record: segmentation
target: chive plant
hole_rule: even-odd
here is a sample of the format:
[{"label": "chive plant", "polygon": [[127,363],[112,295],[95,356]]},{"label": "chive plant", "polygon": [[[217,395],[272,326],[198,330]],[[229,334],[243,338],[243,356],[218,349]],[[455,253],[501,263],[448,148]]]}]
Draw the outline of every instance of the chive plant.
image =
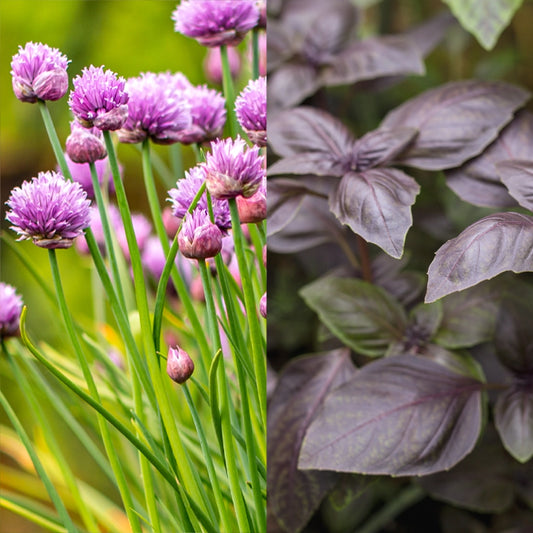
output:
[{"label": "chive plant", "polygon": [[[40,43],[29,43],[12,58],[14,94],[23,102],[37,103],[58,165],[56,172],[47,171],[11,190],[6,217],[19,237],[47,249],[54,290],[48,288],[35,264],[4,234],[1,238],[42,289],[63,326],[67,343],[61,349],[45,344],[25,324],[33,309],[22,304],[23,289],[0,284],[0,334],[11,377],[20,388],[44,437],[36,440],[25,428],[11,400],[2,394],[0,402],[12,426],[1,428],[13,436],[14,450],[25,450],[35,470],[27,475],[39,490],[18,491],[16,483],[0,497],[1,505],[49,531],[88,532],[252,532],[266,532],[266,384],[264,311],[259,308],[265,289],[265,171],[266,87],[237,107],[248,122],[241,126],[235,107],[235,94],[226,47],[247,39],[254,52],[252,77],[259,76],[258,23],[261,11],[253,0],[222,2],[183,0],[172,15],[177,30],[219,50],[224,80],[224,95],[206,86],[194,87],[183,73],[143,73],[127,80],[108,69],[89,65],[75,79],[68,101],[74,120],[64,149],[46,103],[63,98],[68,90],[67,59],[60,51]],[[71,246],[88,259],[94,306],[92,317],[73,312],[64,289],[65,281],[75,273],[62,270],[58,256]],[[101,493],[75,471],[49,417],[61,419],[119,497]],[[119,161],[120,143],[140,144],[140,158],[149,215],[132,212]],[[157,193],[155,177],[160,174],[169,189],[166,209]],[[168,145],[170,168],[152,151],[152,143]],[[183,170],[182,148],[196,153],[197,167]],[[225,123],[231,136],[223,140]],[[256,123],[262,134],[252,131]]]}]

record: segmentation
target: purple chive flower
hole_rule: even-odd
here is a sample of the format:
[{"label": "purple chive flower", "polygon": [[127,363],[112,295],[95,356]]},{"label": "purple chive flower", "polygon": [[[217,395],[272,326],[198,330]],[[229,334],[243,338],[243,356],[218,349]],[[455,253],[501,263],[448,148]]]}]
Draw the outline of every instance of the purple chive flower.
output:
[{"label": "purple chive flower", "polygon": [[180,384],[182,384],[190,378],[194,370],[194,364],[191,358],[186,351],[179,347],[174,348],[170,347],[168,352],[167,361],[167,373],[172,380]]},{"label": "purple chive flower", "polygon": [[81,76],[76,76],[73,81],[74,88],[69,97],[69,106],[76,119],[85,127],[95,127],[102,131],[119,129],[127,118],[128,106],[128,95],[125,89],[125,79],[108,69],[104,71],[104,66],[96,67],[92,66],[83,68]]},{"label": "purple chive flower", "polygon": [[182,229],[178,235],[178,242],[181,253],[186,257],[192,259],[204,259],[215,256],[221,251],[222,245],[222,233],[216,224],[211,223],[207,211],[196,208],[192,213],[187,215],[182,226]]},{"label": "purple chive flower", "polygon": [[5,217],[14,225],[10,227],[20,235],[18,240],[32,239],[35,244],[41,247],[50,249],[71,247],[74,239],[83,233],[83,230],[89,226],[90,216],[90,203],[85,192],[79,183],[67,181],[60,173],[52,172],[41,172],[31,182],[25,181],[21,186],[13,189],[7,204],[11,209]]},{"label": "purple chive flower", "polygon": [[184,96],[190,106],[191,115],[192,121],[189,127],[179,133],[179,141],[183,144],[199,143],[212,140],[220,136],[222,133],[226,119],[225,99],[222,94],[213,89],[209,89],[206,85],[196,87],[192,87],[184,91]]},{"label": "purple chive flower", "polygon": [[14,287],[1,281],[0,283],[0,338],[4,338],[16,336],[18,333],[20,316],[22,311],[23,303],[21,296],[16,291]]},{"label": "purple chive flower", "polygon": [[38,99],[54,101],[63,97],[68,89],[68,78],[67,71],[69,60],[59,50],[40,43],[28,42],[25,47],[19,46],[19,52],[13,56],[11,64],[12,85],[16,97],[23,102],[35,103]]},{"label": "purple chive flower", "polygon": [[[201,166],[197,166],[185,172],[185,178],[177,181],[177,187],[169,190],[169,200],[172,205],[172,214],[181,220],[185,215],[198,191],[205,180],[205,171]],[[213,198],[212,201],[214,220],[219,229],[224,233],[231,228],[231,217],[227,200],[221,200]],[[207,198],[205,194],[201,197],[196,207],[208,211]]]},{"label": "purple chive flower", "polygon": [[154,142],[160,144],[171,144],[179,141],[180,133],[191,126],[190,106],[184,99],[185,77],[179,78],[169,73],[158,73],[146,72],[137,77],[128,79],[126,87],[130,97],[128,105],[128,117],[123,127],[118,133],[119,141],[127,143],[139,143],[149,138]]},{"label": "purple chive flower", "polygon": [[239,196],[250,197],[258,190],[265,175],[264,162],[264,157],[259,155],[259,147],[255,146],[250,149],[242,138],[238,137],[234,140],[230,138],[211,142],[211,152],[206,154],[206,161],[203,165],[206,173],[206,185],[210,193],[214,198],[227,199]]},{"label": "purple chive flower", "polygon": [[[218,47],[214,47],[212,48],[208,48],[203,67],[207,78],[211,82],[220,85],[222,84],[223,80],[221,57],[220,51]],[[236,79],[239,75],[241,71],[241,58],[239,53],[236,48],[228,45],[227,50],[228,60],[230,68],[230,72],[233,79]]]},{"label": "purple chive flower", "polygon": [[266,77],[262,77],[250,81],[237,98],[235,102],[235,110],[238,121],[252,142],[257,145],[263,147],[267,145],[267,131],[266,133],[267,120]]},{"label": "purple chive flower", "polygon": [[66,144],[66,152],[71,161],[78,163],[89,163],[104,159],[107,155],[107,151],[101,131],[96,128],[86,128],[82,126],[75,120],[71,122],[71,134],[67,137]]},{"label": "purple chive flower", "polygon": [[175,31],[197,40],[201,45],[211,47],[226,45],[235,46],[241,42],[247,32],[256,26],[259,20],[260,12],[254,0],[183,0],[173,13],[172,18],[175,22]]}]

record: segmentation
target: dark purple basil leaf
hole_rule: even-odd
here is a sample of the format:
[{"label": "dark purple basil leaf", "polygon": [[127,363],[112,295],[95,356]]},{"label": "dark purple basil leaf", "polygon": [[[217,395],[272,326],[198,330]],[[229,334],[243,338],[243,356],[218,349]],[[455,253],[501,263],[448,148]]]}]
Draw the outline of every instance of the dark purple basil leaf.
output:
[{"label": "dark purple basil leaf", "polygon": [[343,162],[331,157],[329,153],[317,152],[311,152],[287,156],[277,161],[268,168],[268,176],[291,174],[313,174],[319,176],[329,176],[340,177],[344,175],[346,171],[345,165]]},{"label": "dark purple basil leaf", "polygon": [[270,74],[268,75],[267,96],[269,118],[272,113],[281,112],[283,109],[295,106],[309,96],[315,93],[321,85],[319,82],[316,69],[312,66],[296,60],[293,60],[280,66]]},{"label": "dark purple basil leaf", "polygon": [[518,376],[533,374],[533,334],[531,318],[533,314],[533,287],[526,283],[515,280],[510,286],[501,303],[495,329],[494,342],[499,360],[509,369]]},{"label": "dark purple basil leaf", "polygon": [[384,355],[392,343],[399,341],[402,337],[407,321],[403,308],[390,296],[380,288],[361,280],[350,278],[323,277],[302,288],[300,294],[308,306],[316,312],[320,319],[335,336],[358,353],[371,357],[378,357]]},{"label": "dark purple basil leaf", "polygon": [[275,153],[285,157],[301,153],[316,152],[332,160],[344,160],[345,156],[352,151],[355,140],[354,136],[341,121],[325,111],[304,106],[286,111],[269,122],[268,131],[269,143]]},{"label": "dark purple basil leaf", "polygon": [[[274,234],[268,236],[268,249],[281,254],[290,253],[297,253],[335,240],[335,235],[342,231],[342,227],[331,213],[326,200],[315,196],[305,195],[295,216],[285,225]],[[269,221],[267,227],[271,226]]]},{"label": "dark purple basil leaf", "polygon": [[499,433],[505,448],[519,462],[524,463],[533,457],[533,376],[529,376],[530,383],[521,383],[517,381],[498,396],[494,411],[495,425]]},{"label": "dark purple basil leaf", "polygon": [[357,173],[351,172],[345,175],[341,180],[337,189],[330,197],[330,208],[340,222],[347,225],[366,240],[377,245],[394,258],[402,257],[406,234],[412,223],[411,208],[420,189],[414,179],[399,170],[387,168],[376,168]]},{"label": "dark purple basil leaf", "polygon": [[375,361],[365,366],[348,382],[330,393],[307,431],[300,454],[299,467],[303,469],[333,470],[366,474],[406,475],[426,475],[451,468],[472,451],[482,428],[482,383],[454,373],[435,362],[417,356],[401,355]]},{"label": "dark purple basil leaf", "polygon": [[366,80],[393,75],[410,74],[424,74],[425,70],[421,53],[410,38],[402,36],[384,36],[380,37],[374,37],[352,43],[332,59],[329,66],[322,68],[321,78],[326,86],[344,85]]},{"label": "dark purple basil leaf", "polygon": [[367,169],[385,164],[400,154],[417,135],[417,130],[410,128],[402,128],[384,129],[380,128],[365,135],[354,144],[351,166],[352,170],[357,171],[363,171]]},{"label": "dark purple basil leaf", "polygon": [[446,171],[447,184],[460,198],[474,205],[503,208],[516,206],[516,202],[500,179],[495,165],[501,161],[514,159],[523,160],[533,160],[533,115],[530,111],[521,110],[515,117],[500,133],[495,141],[479,156],[456,169]]},{"label": "dark purple basil leaf", "polygon": [[524,160],[516,160],[502,161],[496,164],[496,167],[501,180],[504,183],[512,197],[516,199],[519,204],[529,210],[533,212],[533,159],[528,161]]},{"label": "dark purple basil leaf", "polygon": [[486,341],[491,340],[494,333],[499,304],[498,297],[498,290],[491,284],[484,283],[459,292],[451,294],[442,299],[443,318],[437,333],[433,338],[434,342],[444,347],[452,349],[471,347]]},{"label": "dark purple basil leaf", "polygon": [[302,49],[305,56],[319,64],[328,59],[331,55],[336,53],[344,47],[355,27],[357,18],[357,9],[353,4],[345,2],[344,3],[331,6],[328,2],[323,4],[323,10],[315,19],[308,29],[303,44]]},{"label": "dark purple basil leaf", "polygon": [[381,127],[411,127],[419,130],[419,134],[407,150],[397,160],[402,164],[428,170],[439,170],[456,167],[478,154],[497,138],[498,133],[512,118],[515,111],[524,105],[530,94],[523,89],[501,82],[469,81],[452,82],[426,92],[408,101],[389,113],[383,122]]},{"label": "dark purple basil leaf", "polygon": [[462,375],[466,377],[475,379],[479,381],[485,382],[485,376],[481,366],[468,352],[462,351],[452,351],[432,343],[429,343],[421,349],[419,355],[424,358],[428,359],[443,366],[453,373]]},{"label": "dark purple basil leaf", "polygon": [[306,195],[314,195],[318,197],[322,196],[325,200],[335,186],[335,182],[331,180],[315,176],[306,176],[296,179],[287,179],[281,178],[268,180],[267,187],[268,192],[267,197],[267,213],[268,221],[267,230],[269,236],[274,234],[280,231],[290,223],[295,218],[298,213]]},{"label": "dark purple basil leaf", "polygon": [[298,458],[304,435],[326,395],[332,390],[344,383],[354,375],[356,370],[351,361],[348,349],[343,349],[330,352],[301,357],[291,361],[282,372],[268,408],[268,482],[270,507],[279,524],[289,533],[297,533],[302,530],[313,514],[326,494],[333,488],[338,476],[332,472],[322,472],[302,471],[297,469]]},{"label": "dark purple basil leaf", "polygon": [[420,340],[425,344],[431,339],[440,326],[443,316],[442,306],[440,302],[434,302],[430,304],[420,303],[411,310],[409,314],[409,324],[406,330],[415,337],[412,341]]},{"label": "dark purple basil leaf", "polygon": [[472,453],[456,466],[448,472],[439,473],[421,478],[419,482],[422,486],[434,498],[464,508],[477,512],[490,513],[499,513],[510,507],[514,499],[515,487],[512,477],[513,461],[502,447],[494,430],[489,426],[485,434]]},{"label": "dark purple basil leaf", "polygon": [[466,289],[482,281],[490,279],[505,271],[511,271],[518,273],[533,270],[533,217],[512,212],[488,215],[467,228],[457,237],[444,244],[436,253],[435,257],[428,270],[428,285],[425,301],[431,302],[451,293]]}]

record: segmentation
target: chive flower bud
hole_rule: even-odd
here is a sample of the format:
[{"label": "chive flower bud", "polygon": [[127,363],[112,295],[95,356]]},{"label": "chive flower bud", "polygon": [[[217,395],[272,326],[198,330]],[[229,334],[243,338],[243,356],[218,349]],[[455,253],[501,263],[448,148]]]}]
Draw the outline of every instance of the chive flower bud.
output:
[{"label": "chive flower bud", "polygon": [[264,178],[261,185],[255,194],[248,198],[239,195],[236,200],[239,216],[240,223],[259,223],[267,218],[266,180]]},{"label": "chive flower bud", "polygon": [[170,347],[168,352],[167,361],[167,373],[171,379],[177,383],[182,384],[186,382],[191,376],[194,370],[194,363],[186,351],[179,347],[174,348]]},{"label": "chive flower bud", "polygon": [[212,47],[227,45],[236,46],[242,41],[246,33],[257,25],[260,15],[259,10],[254,0],[183,0],[172,14],[172,18],[175,23],[175,31],[195,39],[203,46]]},{"label": "chive flower bud", "polygon": [[18,335],[19,327],[19,322],[23,304],[22,298],[16,291],[14,287],[4,282],[0,282],[0,338],[4,338],[16,336]]},{"label": "chive flower bud", "polygon": [[178,243],[180,251],[185,257],[192,259],[205,259],[216,256],[222,250],[222,233],[218,226],[210,221],[207,211],[197,208],[192,213],[187,215],[182,225],[182,229],[178,235]]},{"label": "chive flower bud", "polygon": [[235,140],[231,138],[211,142],[211,152],[206,154],[206,161],[203,165],[206,175],[206,186],[213,198],[227,199],[239,196],[250,197],[258,190],[265,175],[264,164],[264,157],[259,155],[259,147],[255,146],[250,149],[242,138],[238,137]]},{"label": "chive flower bud", "polygon": [[57,49],[41,43],[28,42],[24,47],[20,46],[18,53],[13,56],[11,64],[12,85],[16,97],[23,102],[34,103],[39,99],[53,101],[60,99],[65,95],[68,89],[68,76],[67,71],[69,60]]},{"label": "chive flower bud", "polygon": [[[177,181],[176,188],[168,190],[169,196],[168,200],[172,203],[172,214],[176,217],[180,219],[184,218],[186,213],[199,190],[205,180],[205,172],[202,166],[197,166],[185,172],[185,178]],[[212,205],[215,223],[225,235],[231,227],[231,217],[229,207],[227,200],[221,200],[213,198]],[[200,198],[196,207],[203,210],[208,211],[208,206],[206,194],[203,194]]]},{"label": "chive flower bud", "polygon": [[25,180],[22,185],[13,189],[7,204],[11,209],[6,215],[6,219],[14,225],[10,227],[19,234],[19,240],[32,239],[35,244],[41,247],[50,249],[61,248],[68,248],[72,245],[75,238],[82,234],[84,229],[89,226],[90,216],[90,203],[85,192],[79,183],[68,181],[59,173],[51,172],[41,172],[29,182]]},{"label": "chive flower bud", "polygon": [[96,128],[85,128],[76,121],[71,121],[71,134],[67,137],[66,144],[66,152],[70,159],[75,163],[92,163],[104,159],[107,155],[107,150],[100,130]]}]

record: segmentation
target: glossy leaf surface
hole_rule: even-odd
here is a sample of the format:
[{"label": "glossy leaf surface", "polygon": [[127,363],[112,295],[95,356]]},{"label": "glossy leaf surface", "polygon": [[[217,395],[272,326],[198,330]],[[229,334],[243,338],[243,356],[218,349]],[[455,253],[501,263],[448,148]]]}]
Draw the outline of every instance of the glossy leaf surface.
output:
[{"label": "glossy leaf surface", "polygon": [[411,208],[420,189],[414,179],[399,170],[387,168],[376,168],[357,173],[353,172],[347,174],[342,178],[337,190],[330,196],[330,208],[340,222],[347,225],[356,233],[360,235],[366,240],[377,245],[394,258],[400,258],[403,253],[403,248],[406,234],[412,223]]},{"label": "glossy leaf surface", "polygon": [[382,127],[411,127],[419,130],[419,134],[411,146],[398,159],[402,164],[428,170],[440,170],[459,166],[467,160],[477,155],[497,138],[498,132],[513,118],[513,113],[525,103],[529,97],[529,93],[523,89],[501,82],[489,82],[469,80],[449,83],[437,88],[429,90],[399,106],[388,114],[382,123]]},{"label": "glossy leaf surface", "polygon": [[390,344],[401,339],[407,320],[403,308],[383,290],[366,282],[357,279],[347,278],[325,277],[317,280],[301,289],[300,294],[308,306],[316,312],[321,320],[335,336],[357,352],[372,357],[380,356],[385,354]]},{"label": "glossy leaf surface", "polygon": [[342,349],[329,352],[296,358],[286,366],[281,374],[268,409],[268,484],[271,497],[269,504],[278,522],[287,532],[296,533],[302,530],[326,494],[332,489],[337,477],[333,472],[318,472],[297,470],[297,463],[304,434],[328,392],[339,386],[355,374],[356,370],[351,362],[348,350]]},{"label": "glossy leaf surface", "polygon": [[473,286],[482,281],[490,279],[505,271],[522,272],[533,270],[533,218],[519,213],[510,212],[496,214],[487,216],[468,227],[457,237],[444,244],[437,252],[428,270],[428,287],[425,301],[431,302],[451,293]]}]

